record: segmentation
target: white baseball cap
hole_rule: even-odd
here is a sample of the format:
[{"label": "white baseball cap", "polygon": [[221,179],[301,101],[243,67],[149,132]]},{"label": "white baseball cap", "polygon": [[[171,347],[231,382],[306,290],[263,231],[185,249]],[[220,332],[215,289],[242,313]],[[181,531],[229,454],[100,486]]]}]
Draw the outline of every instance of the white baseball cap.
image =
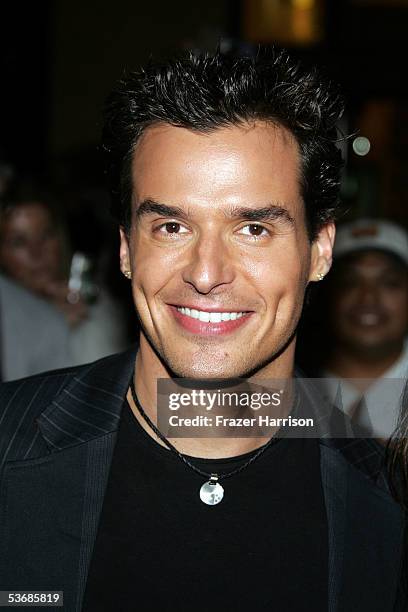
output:
[{"label": "white baseball cap", "polygon": [[359,220],[341,225],[337,229],[333,254],[335,259],[361,250],[369,250],[373,249],[387,252],[397,256],[408,266],[408,234],[406,230],[400,226],[392,222],[380,219],[359,219]]}]

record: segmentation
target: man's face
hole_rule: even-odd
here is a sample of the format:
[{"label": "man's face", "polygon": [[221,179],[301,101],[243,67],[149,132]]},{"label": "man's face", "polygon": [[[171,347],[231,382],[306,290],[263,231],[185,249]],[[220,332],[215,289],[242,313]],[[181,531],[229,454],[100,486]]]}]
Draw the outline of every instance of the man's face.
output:
[{"label": "man's face", "polygon": [[300,159],[297,144],[287,130],[268,124],[258,124],[230,127],[203,134],[167,125],[156,126],[147,130],[135,150],[132,168],[133,190],[133,216],[129,240],[122,231],[121,246],[121,270],[131,269],[134,299],[142,326],[142,332],[173,373],[187,378],[242,376],[267,364],[284,348],[293,352],[294,342],[290,342],[301,312],[305,288],[310,278],[328,270],[331,250],[331,228],[325,228],[312,249],[307,236],[304,207],[300,193]]},{"label": "man's face", "polygon": [[408,278],[407,269],[385,253],[373,250],[359,253],[337,265],[333,280],[335,288],[332,299],[332,313],[333,327],[339,342],[348,346],[358,352],[370,353],[379,357],[396,348],[400,348],[408,328]]}]

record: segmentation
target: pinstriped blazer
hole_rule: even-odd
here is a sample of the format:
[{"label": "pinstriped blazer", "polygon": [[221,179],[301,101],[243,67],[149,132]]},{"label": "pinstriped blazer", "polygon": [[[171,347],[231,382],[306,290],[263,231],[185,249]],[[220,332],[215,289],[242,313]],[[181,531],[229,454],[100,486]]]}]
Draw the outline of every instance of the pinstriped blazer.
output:
[{"label": "pinstriped blazer", "polygon": [[[129,351],[88,365],[48,373],[2,385],[0,393],[0,590],[64,590],[64,612],[80,612],[122,407],[134,366],[135,351]],[[329,545],[329,612],[389,612],[397,610],[396,604],[402,543],[402,513],[389,494],[381,467],[383,455],[374,441],[359,439],[331,439],[327,421],[321,407],[315,403],[313,408],[321,426],[320,447],[322,481],[327,512]],[[314,403],[312,396],[305,400]]]}]

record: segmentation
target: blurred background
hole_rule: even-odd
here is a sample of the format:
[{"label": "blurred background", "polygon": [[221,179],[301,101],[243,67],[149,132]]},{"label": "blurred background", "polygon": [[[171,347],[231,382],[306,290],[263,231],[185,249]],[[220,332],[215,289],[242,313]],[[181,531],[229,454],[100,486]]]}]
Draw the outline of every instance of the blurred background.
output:
[{"label": "blurred background", "polygon": [[318,64],[335,80],[341,84],[347,98],[348,106],[345,129],[367,138],[372,147],[365,140],[354,151],[350,142],[347,153],[347,171],[342,198],[352,205],[355,213],[384,214],[406,224],[405,203],[408,181],[408,121],[406,72],[408,15],[408,0],[234,0],[165,2],[152,0],[148,3],[125,0],[90,2],[85,3],[78,0],[43,1],[39,3],[4,3],[2,7],[1,65],[2,87],[0,122],[0,156],[2,166],[9,165],[13,171],[23,175],[34,175],[50,180],[73,198],[69,206],[75,208],[78,195],[91,201],[102,181],[97,148],[99,142],[101,109],[105,97],[124,70],[137,68],[151,56],[158,57],[185,48],[213,50],[219,41],[225,50],[233,46],[248,51],[260,42],[285,46],[307,61]]},{"label": "blurred background", "polygon": [[[407,227],[406,203],[408,186],[408,119],[406,73],[408,14],[408,0],[205,0],[168,2],[155,0],[146,3],[127,0],[84,2],[77,0],[44,1],[36,3],[4,3],[2,7],[1,66],[2,87],[0,121],[0,194],[14,185],[32,190],[31,201],[39,201],[39,186],[51,196],[54,217],[61,214],[67,252],[84,256],[85,271],[91,279],[86,302],[96,301],[97,287],[104,287],[122,311],[124,322],[130,310],[128,283],[118,274],[117,229],[110,221],[99,148],[103,101],[124,70],[137,68],[151,57],[158,58],[183,49],[212,50],[219,44],[224,52],[254,53],[259,43],[286,47],[308,64],[316,64],[332,79],[341,85],[347,101],[347,111],[340,129],[353,136],[343,147],[346,163],[342,187],[345,220],[367,217],[383,217]],[[117,346],[126,345],[136,336],[134,324],[127,322]],[[71,259],[61,263],[60,279],[71,280],[75,273]],[[67,317],[71,326],[88,317],[77,311]],[[56,290],[46,297],[60,306]]]}]

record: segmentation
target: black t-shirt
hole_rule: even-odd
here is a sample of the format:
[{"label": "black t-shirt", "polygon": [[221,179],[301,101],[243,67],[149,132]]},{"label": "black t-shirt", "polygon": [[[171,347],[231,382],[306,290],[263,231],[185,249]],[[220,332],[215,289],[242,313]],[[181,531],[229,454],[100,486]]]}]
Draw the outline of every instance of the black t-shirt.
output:
[{"label": "black t-shirt", "polygon": [[[283,612],[327,612],[328,559],[327,522],[320,474],[319,445],[316,439],[278,439],[246,469],[222,482],[226,493],[222,502],[214,506],[205,505],[199,498],[199,489],[206,479],[187,467],[176,454],[156,443],[142,428],[126,402],[123,410],[84,598],[83,612],[114,612],[127,611],[228,612],[272,610]],[[223,474],[231,471],[250,458],[249,454],[222,460],[189,458],[205,472]]]}]

